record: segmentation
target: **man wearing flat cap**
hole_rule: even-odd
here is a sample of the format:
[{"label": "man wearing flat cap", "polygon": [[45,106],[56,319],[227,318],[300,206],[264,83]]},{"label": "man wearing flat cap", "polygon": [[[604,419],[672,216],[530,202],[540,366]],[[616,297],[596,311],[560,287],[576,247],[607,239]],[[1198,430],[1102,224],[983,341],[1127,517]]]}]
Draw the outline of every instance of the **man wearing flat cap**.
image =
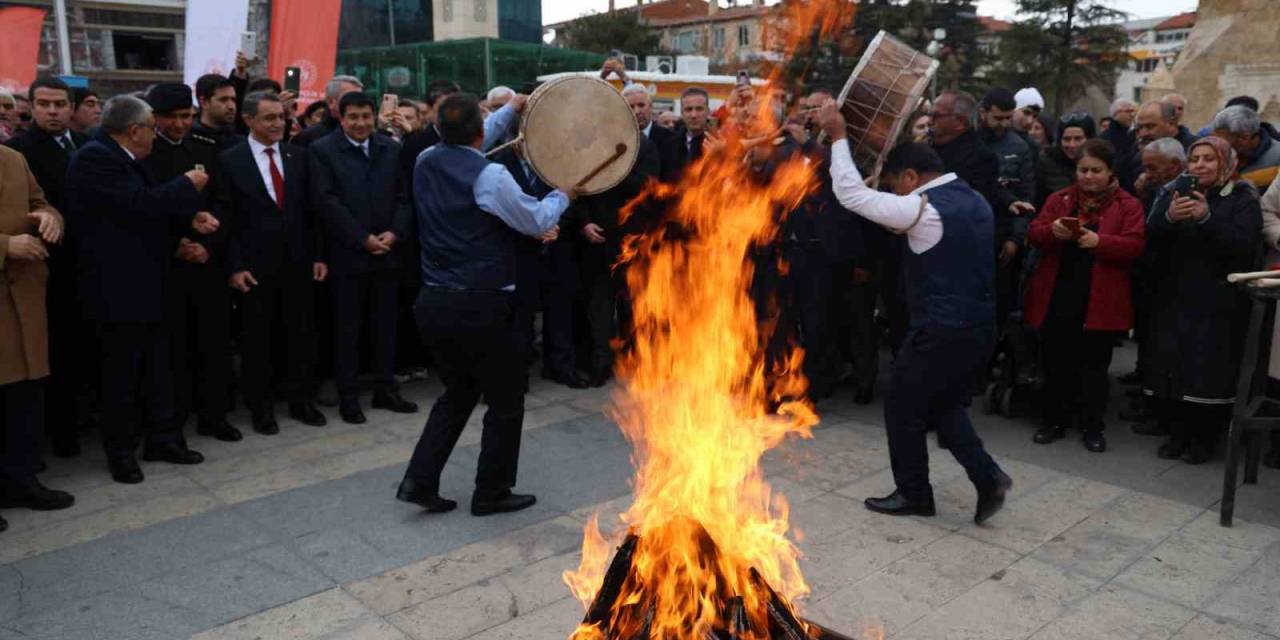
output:
[{"label": "man wearing flat cap", "polygon": [[[197,233],[188,225],[174,224],[168,298],[175,422],[182,425],[193,412],[197,417],[197,433],[230,442],[240,441],[242,434],[226,421],[231,364],[230,349],[230,293],[226,285],[225,228],[204,236]],[[143,161],[159,182],[166,182],[201,166],[209,175],[211,184],[200,193],[200,210],[212,211],[209,195],[217,179],[216,166],[217,140],[193,131],[195,113],[190,86],[179,83],[161,83],[152,87],[145,97],[155,116],[156,134],[150,155]]]}]

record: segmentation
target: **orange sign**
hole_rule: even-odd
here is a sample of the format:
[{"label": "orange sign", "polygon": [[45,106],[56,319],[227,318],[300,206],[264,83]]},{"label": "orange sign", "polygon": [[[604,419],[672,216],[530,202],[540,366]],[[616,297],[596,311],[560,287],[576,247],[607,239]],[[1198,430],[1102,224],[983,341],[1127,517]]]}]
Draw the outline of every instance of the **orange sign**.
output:
[{"label": "orange sign", "polygon": [[272,5],[268,75],[283,84],[286,67],[297,67],[301,70],[299,108],[303,109],[312,102],[323,99],[323,88],[335,70],[341,0],[275,0]]},{"label": "orange sign", "polygon": [[44,9],[25,7],[0,8],[0,33],[5,34],[0,40],[0,86],[16,93],[26,90],[36,77],[40,38],[46,13]]}]

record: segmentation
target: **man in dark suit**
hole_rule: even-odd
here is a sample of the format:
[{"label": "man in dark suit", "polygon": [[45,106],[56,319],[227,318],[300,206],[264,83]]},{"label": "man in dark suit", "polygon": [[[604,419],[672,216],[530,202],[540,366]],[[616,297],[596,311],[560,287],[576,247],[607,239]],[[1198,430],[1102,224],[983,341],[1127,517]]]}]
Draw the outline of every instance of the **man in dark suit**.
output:
[{"label": "man in dark suit", "polygon": [[709,103],[709,95],[706,90],[699,87],[689,87],[680,96],[681,115],[683,127],[678,127],[675,132],[677,139],[669,148],[669,156],[663,160],[663,182],[678,182],[686,167],[701,157],[703,153],[703,140],[708,129],[710,116]]},{"label": "man in dark suit", "polygon": [[197,135],[214,140],[219,152],[243,141],[244,136],[236,132],[235,125],[237,113],[237,94],[234,82],[226,77],[218,74],[207,74],[198,78],[195,88],[199,109],[197,121],[193,124],[192,131]]},{"label": "man in dark suit", "polygon": [[[46,432],[52,443],[53,453],[61,458],[79,455],[78,427],[88,413],[87,400],[94,376],[81,373],[89,368],[83,360],[84,353],[93,351],[92,342],[84,337],[91,332],[80,319],[81,314],[76,287],[74,229],[68,229],[68,235],[62,244],[50,247],[47,304],[49,323],[51,374],[46,384]],[[4,143],[23,155],[49,203],[59,211],[66,212],[65,185],[68,164],[73,153],[88,142],[88,138],[70,129],[73,97],[70,88],[61,80],[54,78],[39,78],[30,86],[29,93],[35,125]]]},{"label": "man in dark suit", "polygon": [[[243,435],[227,421],[231,367],[230,348],[230,293],[226,285],[226,229],[207,235],[196,234],[186,227],[173,229],[168,322],[172,343],[172,363],[176,420],[182,425],[193,411],[197,412],[197,433],[229,442],[241,441]],[[216,184],[216,160],[218,144],[215,140],[192,132],[194,113],[191,88],[181,83],[160,83],[149,89],[146,99],[152,108],[157,124],[152,150],[144,162],[159,182],[166,182],[198,167],[210,173],[210,186],[201,192],[200,210],[212,211],[210,192]]]},{"label": "man in dark suit", "polygon": [[327,239],[334,307],[336,378],[342,420],[357,425],[366,421],[358,400],[358,349],[363,321],[368,317],[375,388],[371,406],[399,413],[415,413],[418,406],[401,398],[395,389],[393,375],[397,320],[397,297],[401,265],[399,241],[410,233],[412,210],[399,168],[400,145],[386,136],[374,133],[376,122],[375,101],[362,91],[345,94],[338,106],[341,128],[312,144],[308,151],[312,201]]},{"label": "man in dark suit", "polygon": [[[540,307],[543,313],[543,356],[542,377],[575,389],[588,388],[588,382],[576,369],[573,323],[573,303],[577,282],[577,266],[570,238],[560,238],[558,229],[552,237],[540,238],[520,237],[517,242],[516,329],[519,342],[529,362],[533,355],[535,315]],[[525,194],[540,200],[555,190],[539,177],[520,151],[518,144],[497,154],[493,160],[505,166]]]},{"label": "man in dark suit", "polygon": [[118,482],[136,485],[144,477],[134,457],[139,427],[138,404],[145,405],[148,415],[143,460],[186,465],[201,463],[204,457],[188,448],[174,417],[170,373],[170,344],[164,321],[172,241],[171,232],[175,222],[203,235],[216,231],[220,224],[208,211],[201,211],[200,193],[209,179],[204,171],[194,169],[161,185],[141,161],[150,154],[155,136],[155,120],[147,103],[127,95],[110,99],[103,109],[102,135],[85,145],[72,159],[67,177],[68,226],[78,234],[79,283],[86,314],[97,323],[101,346],[103,437],[112,477]]},{"label": "man in dark suit", "polygon": [[[631,107],[641,134],[648,140],[653,143],[658,154],[660,163],[676,153],[675,147],[678,141],[678,136],[675,132],[658,125],[652,118],[652,102],[650,94],[644,85],[637,83],[632,83],[624,87],[622,91],[623,96]],[[660,168],[659,178],[663,175]]]},{"label": "man in dark suit", "polygon": [[319,124],[309,127],[297,135],[292,141],[295,146],[305,147],[340,128],[338,113],[339,103],[342,97],[349,93],[363,91],[363,83],[355,76],[341,75],[334,77],[326,83],[324,95],[326,107],[326,115],[324,120]]},{"label": "man in dark suit", "polygon": [[290,417],[310,426],[324,426],[327,420],[314,405],[310,376],[314,346],[312,318],[313,284],[327,279],[328,267],[318,256],[318,238],[309,210],[308,171],[305,150],[281,142],[288,121],[279,97],[274,93],[256,92],[245,97],[243,116],[251,130],[249,140],[219,154],[219,183],[215,198],[216,212],[230,224],[228,255],[231,288],[242,293],[243,331],[240,383],[245,400],[251,412],[254,431],[268,436],[279,432],[268,387],[272,381],[272,333],[278,324],[286,343],[285,392],[288,396]]}]

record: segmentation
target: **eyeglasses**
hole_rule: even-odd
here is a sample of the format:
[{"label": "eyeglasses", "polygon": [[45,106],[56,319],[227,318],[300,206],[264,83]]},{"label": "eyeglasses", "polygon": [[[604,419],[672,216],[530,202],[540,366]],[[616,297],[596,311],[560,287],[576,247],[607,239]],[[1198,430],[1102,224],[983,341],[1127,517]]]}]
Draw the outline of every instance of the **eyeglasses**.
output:
[{"label": "eyeglasses", "polygon": [[1076,112],[1067,115],[1062,118],[1061,121],[1064,126],[1076,126],[1084,124],[1093,120],[1089,114],[1082,112]]}]

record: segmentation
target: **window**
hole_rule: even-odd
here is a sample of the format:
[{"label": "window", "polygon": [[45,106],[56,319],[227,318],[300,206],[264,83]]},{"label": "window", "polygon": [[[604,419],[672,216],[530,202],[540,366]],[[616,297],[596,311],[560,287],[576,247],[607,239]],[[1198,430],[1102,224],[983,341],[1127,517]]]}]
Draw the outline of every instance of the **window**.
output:
[{"label": "window", "polygon": [[741,47],[745,47],[750,45],[750,30],[748,26],[743,25],[738,27],[738,45]]},{"label": "window", "polygon": [[143,34],[113,31],[112,40],[115,57],[115,69],[160,70],[174,70],[178,68],[176,64],[176,37],[171,34]]},{"label": "window", "polygon": [[1134,70],[1141,73],[1150,73],[1155,71],[1158,67],[1160,62],[1158,58],[1150,58],[1143,60],[1135,61]]},{"label": "window", "polygon": [[674,48],[677,52],[684,53],[693,53],[696,49],[696,32],[692,31],[683,31],[676,34],[674,41]]},{"label": "window", "polygon": [[713,48],[716,50],[723,50],[725,43],[725,28],[715,28],[713,31]]}]

